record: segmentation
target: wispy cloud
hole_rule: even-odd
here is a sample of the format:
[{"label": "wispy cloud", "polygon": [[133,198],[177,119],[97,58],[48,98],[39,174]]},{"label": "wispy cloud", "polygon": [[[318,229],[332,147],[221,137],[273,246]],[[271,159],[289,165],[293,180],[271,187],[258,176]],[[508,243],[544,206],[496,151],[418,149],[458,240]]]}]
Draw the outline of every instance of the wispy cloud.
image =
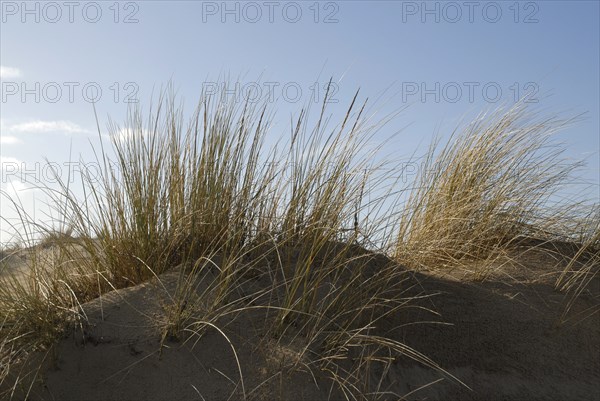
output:
[{"label": "wispy cloud", "polygon": [[19,202],[23,202],[25,200],[22,195],[35,195],[32,193],[36,192],[36,193],[40,192],[40,188],[18,179],[9,179],[3,186],[5,187],[4,191],[8,197]]},{"label": "wispy cloud", "polygon": [[5,145],[9,145],[22,143],[22,142],[18,137],[14,136],[0,135],[0,144]]},{"label": "wispy cloud", "polygon": [[64,133],[68,134],[89,133],[89,131],[70,121],[61,120],[57,121],[48,121],[36,120],[27,122],[15,124],[9,126],[3,127],[3,131],[13,133],[32,133],[36,134],[43,133]]},{"label": "wispy cloud", "polygon": [[8,79],[17,78],[21,76],[21,71],[17,68],[5,66],[0,66],[0,79]]},{"label": "wispy cloud", "polygon": [[125,142],[130,141],[137,137],[141,134],[145,138],[150,138],[150,132],[146,129],[135,128],[125,127],[120,127],[115,129],[109,130],[109,134],[104,134],[103,136],[108,139],[115,140],[118,142]]}]

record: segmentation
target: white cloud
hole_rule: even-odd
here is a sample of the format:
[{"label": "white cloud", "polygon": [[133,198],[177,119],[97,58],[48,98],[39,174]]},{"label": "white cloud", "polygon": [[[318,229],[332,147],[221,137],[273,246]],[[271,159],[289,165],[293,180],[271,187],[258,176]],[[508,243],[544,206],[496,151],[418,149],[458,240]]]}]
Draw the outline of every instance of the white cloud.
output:
[{"label": "white cloud", "polygon": [[82,133],[88,133],[89,131],[72,122],[63,120],[57,121],[47,121],[37,120],[28,122],[16,124],[6,127],[5,130],[14,133],[45,133],[60,132],[69,134]]},{"label": "white cloud", "polygon": [[1,186],[5,194],[6,194],[13,199],[18,199],[24,193],[30,194],[34,191],[40,191],[40,187],[36,184],[40,178],[40,176],[35,174],[35,171],[29,171],[29,175],[23,170],[27,168],[24,162],[14,157],[5,157],[0,157]]},{"label": "white cloud", "polygon": [[0,144],[7,145],[18,144],[23,142],[18,138],[14,136],[0,135]]},{"label": "white cloud", "polygon": [[138,138],[141,132],[142,137],[146,138],[150,138],[150,132],[144,128],[140,130],[139,128],[133,129],[129,127],[120,127],[115,129],[110,129],[108,134],[105,134],[104,137],[114,140],[118,142],[122,143],[133,140],[134,138]]},{"label": "white cloud", "polygon": [[8,182],[6,193],[12,196],[17,195],[21,192],[22,192],[32,188],[26,184],[25,183],[18,180],[12,180]]},{"label": "white cloud", "polygon": [[17,68],[5,66],[0,66],[0,79],[8,79],[17,78],[21,76],[21,71]]}]

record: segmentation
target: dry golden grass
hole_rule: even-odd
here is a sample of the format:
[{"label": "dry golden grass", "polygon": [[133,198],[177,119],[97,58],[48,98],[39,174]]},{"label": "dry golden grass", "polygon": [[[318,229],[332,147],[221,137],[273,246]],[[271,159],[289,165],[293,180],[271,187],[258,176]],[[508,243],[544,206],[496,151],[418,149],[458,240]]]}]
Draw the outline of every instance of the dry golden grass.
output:
[{"label": "dry golden grass", "polygon": [[[69,327],[83,327],[86,319],[80,305],[112,290],[139,284],[178,267],[178,278],[174,286],[164,286],[163,314],[155,322],[161,340],[198,338],[206,330],[216,330],[229,340],[219,327],[222,319],[260,309],[265,312],[265,329],[277,340],[301,335],[305,340],[295,367],[324,371],[350,399],[373,399],[383,389],[369,374],[375,364],[385,373],[396,355],[407,355],[432,369],[444,370],[421,353],[373,331],[379,322],[411,305],[405,294],[403,264],[416,268],[458,268],[477,259],[488,267],[518,240],[529,237],[553,241],[555,228],[561,224],[563,206],[548,203],[580,164],[563,161],[561,147],[550,144],[552,134],[572,121],[533,116],[522,104],[481,117],[441,148],[432,146],[397,223],[389,227],[397,211],[372,219],[368,211],[378,210],[403,191],[384,187],[385,195],[365,206],[367,183],[385,183],[390,170],[373,168],[374,153],[362,152],[380,125],[370,122],[356,95],[336,128],[327,126],[326,99],[313,125],[304,110],[292,126],[289,140],[265,149],[271,114],[265,105],[243,104],[203,95],[187,126],[173,96],[165,92],[145,121],[140,109],[131,109],[123,128],[111,123],[112,146],[95,148],[102,171],[99,181],[82,167],[80,178],[84,199],[75,196],[68,182],[61,181],[61,191],[51,193],[54,208],[68,232],[42,228],[22,213],[23,224],[46,232],[43,246],[36,247],[28,259],[29,271],[24,277],[4,273],[0,278],[0,380],[16,379],[15,387],[25,385],[36,373],[14,370],[26,365],[15,363],[40,350],[47,350]],[[598,226],[594,234],[582,237],[582,246],[573,261],[587,254],[586,268],[573,271],[571,264],[556,284],[576,297],[598,271]],[[380,243],[395,244],[391,253],[397,263],[378,264],[376,254],[364,249],[372,232],[389,233]],[[239,365],[241,396],[248,396]],[[548,207],[559,211],[550,216]],[[310,363],[301,357],[310,353]]]}]

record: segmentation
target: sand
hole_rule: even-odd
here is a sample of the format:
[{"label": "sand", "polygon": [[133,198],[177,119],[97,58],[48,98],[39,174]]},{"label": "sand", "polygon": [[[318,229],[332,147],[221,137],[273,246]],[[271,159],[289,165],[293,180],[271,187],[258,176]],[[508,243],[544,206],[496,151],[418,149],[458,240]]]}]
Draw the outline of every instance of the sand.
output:
[{"label": "sand", "polygon": [[[466,384],[470,389],[406,357],[394,361],[379,387],[411,400],[600,400],[600,314],[558,326],[566,296],[553,288],[550,267],[552,260],[532,253],[522,261],[529,269],[506,267],[503,274],[478,282],[459,273],[406,272],[407,296],[421,296],[411,304],[424,308],[403,309],[391,318],[379,323],[377,330],[423,353]],[[256,310],[218,321],[221,332],[208,326],[201,336],[191,336],[187,340],[166,339],[162,345],[156,326],[164,310],[166,293],[174,288],[179,272],[174,270],[161,276],[161,285],[155,280],[133,287],[111,292],[83,306],[89,322],[85,327],[76,328],[60,341],[55,351],[56,359],[48,356],[30,393],[30,400],[145,400],[237,400],[246,397],[253,400],[344,400],[344,396],[323,372],[310,363],[311,355],[301,353],[304,343],[301,335],[276,339],[261,333],[265,317],[264,311]],[[600,284],[594,281],[587,291],[576,301],[570,317],[599,306]],[[242,389],[236,356],[244,379]],[[380,399],[399,400],[391,395]],[[374,368],[373,379],[380,373]]]}]

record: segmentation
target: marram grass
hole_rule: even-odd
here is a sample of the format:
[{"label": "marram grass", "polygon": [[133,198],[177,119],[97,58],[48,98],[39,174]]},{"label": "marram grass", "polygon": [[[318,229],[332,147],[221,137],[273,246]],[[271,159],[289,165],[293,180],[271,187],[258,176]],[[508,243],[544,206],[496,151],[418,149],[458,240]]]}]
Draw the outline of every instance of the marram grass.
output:
[{"label": "marram grass", "polygon": [[[154,322],[161,339],[178,338],[187,341],[213,329],[228,339],[219,326],[225,318],[257,310],[264,311],[264,330],[279,341],[290,335],[305,338],[303,353],[312,355],[310,362],[299,362],[297,368],[325,371],[342,392],[352,399],[373,399],[384,391],[377,382],[370,381],[370,369],[377,363],[384,373],[396,355],[406,355],[458,382],[432,360],[402,344],[373,331],[378,322],[411,306],[404,294],[405,267],[430,269],[465,268],[477,260],[487,267],[525,237],[552,241],[567,214],[560,211],[582,201],[574,198],[558,205],[551,202],[580,165],[564,160],[563,149],[551,141],[554,133],[572,121],[537,116],[522,103],[478,117],[472,124],[455,133],[444,146],[431,145],[415,181],[403,189],[394,178],[393,162],[375,163],[378,148],[365,152],[381,125],[370,121],[357,93],[336,127],[329,126],[325,100],[313,123],[304,109],[293,123],[288,134],[270,147],[272,114],[267,105],[237,103],[226,98],[202,95],[194,114],[186,121],[173,96],[166,91],[145,118],[139,109],[131,109],[123,126],[111,122],[108,129],[112,142],[95,147],[100,178],[81,170],[78,183],[83,189],[83,199],[75,195],[69,183],[59,179],[60,191],[49,191],[55,212],[68,230],[62,233],[31,220],[15,198],[11,200],[27,229],[23,243],[41,231],[47,246],[29,247],[29,273],[21,277],[4,270],[0,278],[0,379],[8,394],[34,380],[38,370],[25,370],[23,362],[37,351],[50,350],[66,330],[84,326],[86,318],[82,304],[112,290],[132,286],[155,278],[160,284],[163,272],[178,269],[175,288],[163,283],[164,313]],[[598,270],[598,226],[578,240],[583,244],[556,284],[578,296]],[[238,361],[241,396],[247,397],[243,373]],[[389,182],[396,186],[376,188],[377,196],[369,197],[374,185]],[[591,213],[583,224],[592,227],[598,216]],[[585,256],[585,268],[575,269],[575,260]],[[248,282],[256,279],[262,285],[248,292]],[[387,263],[375,261],[377,253],[387,253]],[[484,266],[478,273],[482,277],[489,273]]]}]

